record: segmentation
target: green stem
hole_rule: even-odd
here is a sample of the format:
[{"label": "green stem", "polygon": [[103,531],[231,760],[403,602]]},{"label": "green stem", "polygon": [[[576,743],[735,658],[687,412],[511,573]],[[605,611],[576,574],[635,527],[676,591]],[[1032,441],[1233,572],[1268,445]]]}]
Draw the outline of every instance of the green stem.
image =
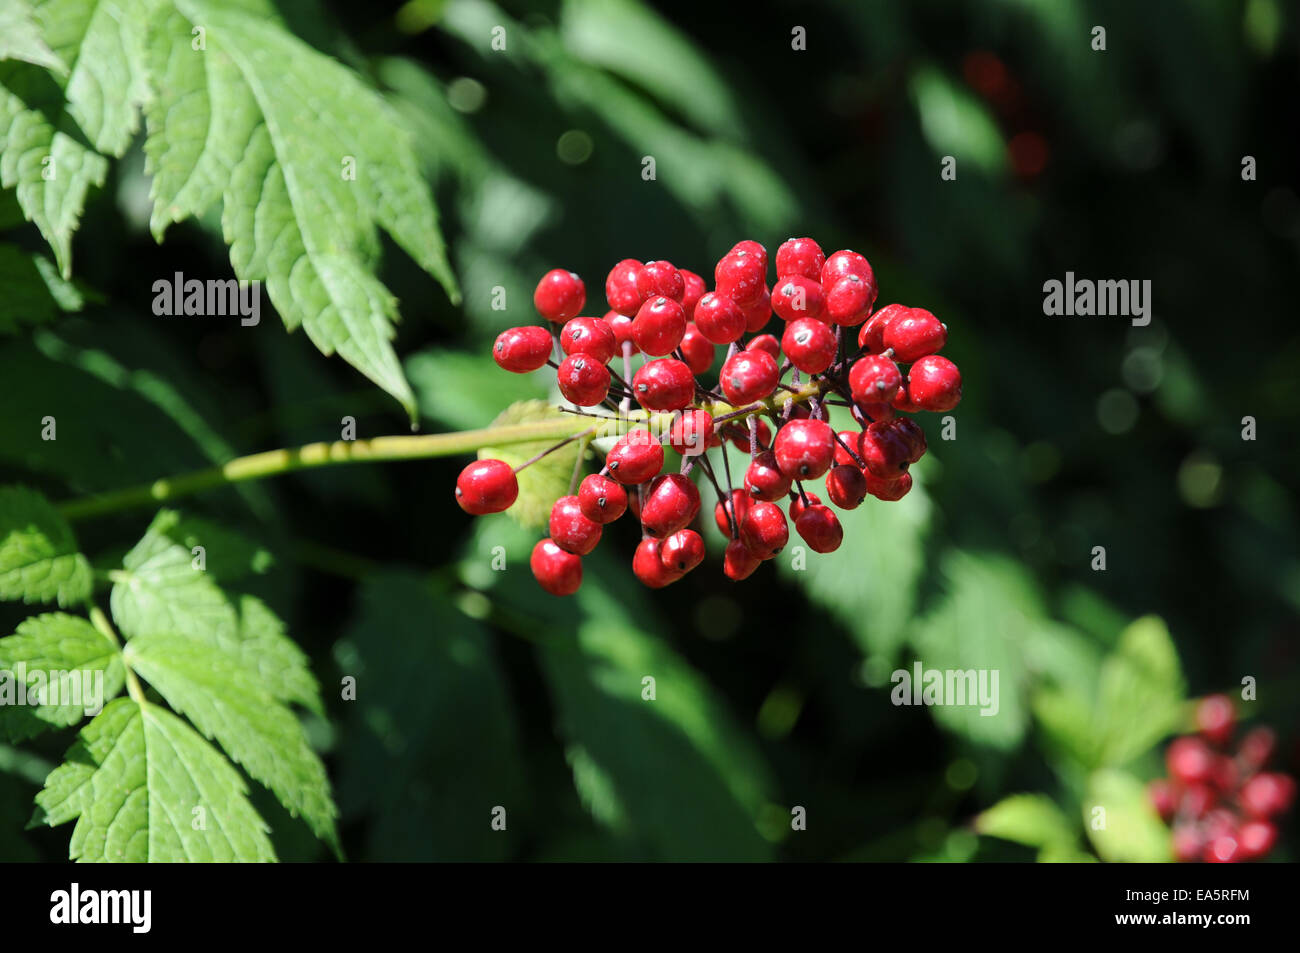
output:
[{"label": "green stem", "polygon": [[[121,642],[108,618],[98,605],[91,603],[88,607],[90,619],[95,628],[99,631],[120,651],[122,647]],[[124,661],[124,667],[126,675],[126,682],[129,696],[139,705],[144,705],[146,700],[143,688],[129,663]]]}]

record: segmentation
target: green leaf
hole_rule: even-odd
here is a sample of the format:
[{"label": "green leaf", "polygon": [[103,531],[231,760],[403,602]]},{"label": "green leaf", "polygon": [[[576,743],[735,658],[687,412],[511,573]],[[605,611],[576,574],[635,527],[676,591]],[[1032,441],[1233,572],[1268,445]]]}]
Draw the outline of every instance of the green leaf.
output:
[{"label": "green leaf", "polygon": [[92,583],[91,569],[85,557],[79,553],[71,528],[55,508],[40,494],[23,486],[0,487],[0,599],[21,600],[26,603],[55,601],[64,606],[82,601],[90,594]]},{"label": "green leaf", "polygon": [[51,773],[38,797],[34,824],[55,826],[76,820],[69,851],[70,859],[82,861],[172,862],[191,861],[273,861],[275,857],[264,822],[249,804],[244,780],[222,756],[180,719],[160,708],[124,698],[113,701],[80,734],[65,763]]},{"label": "green leaf", "polygon": [[160,693],[174,710],[188,718],[206,738],[215,738],[233,760],[242,765],[253,778],[266,785],[292,814],[302,816],[316,835],[338,850],[334,820],[336,813],[323,765],[309,746],[301,724],[291,710],[276,701],[238,657],[233,657],[209,644],[171,634],[153,633],[135,637],[123,650],[128,665]]},{"label": "green leaf", "polygon": [[1102,664],[1097,705],[1098,764],[1122,766],[1144,753],[1170,733],[1178,729],[1182,721],[1185,689],[1177,652],[1163,620],[1156,616],[1146,616],[1135,621],[1122,633],[1116,650]]},{"label": "green leaf", "polygon": [[1163,823],[1148,799],[1145,786],[1131,774],[1115,770],[1102,770],[1093,774],[1089,780],[1087,796],[1083,805],[1084,825],[1095,848],[1104,861],[1113,862],[1151,863],[1169,861],[1172,857],[1169,828]]},{"label": "green leaf", "polygon": [[406,362],[406,372],[415,390],[422,416],[433,418],[451,429],[474,429],[489,426],[500,407],[525,400],[544,398],[548,391],[538,375],[505,374],[493,361],[483,361],[481,354],[432,349],[411,356]]},{"label": "green leaf", "polygon": [[1077,837],[1076,828],[1049,797],[1039,794],[1016,794],[1004,799],[980,814],[974,822],[978,833],[1038,848],[1068,847],[1074,844]]},{"label": "green leaf", "polygon": [[1005,146],[997,124],[984,105],[974,96],[933,66],[924,66],[915,70],[910,79],[910,93],[919,114],[923,135],[936,154],[959,156],[970,161],[988,175],[997,175],[1005,169]]},{"label": "green leaf", "polygon": [[[76,725],[88,714],[95,714],[122,689],[125,672],[118,647],[83,618],[60,613],[48,613],[21,621],[14,635],[0,639],[0,734],[16,742],[45,730]],[[26,674],[28,704],[19,706],[11,692],[16,689],[19,666]]]},{"label": "green leaf", "polygon": [[0,9],[0,60],[17,59],[57,72],[66,73],[67,67],[42,39],[40,30],[33,17],[33,12],[29,0],[6,0],[6,5]]},{"label": "green leaf", "polygon": [[[568,493],[582,441],[573,441],[529,466],[518,474],[519,493],[516,503],[506,512],[524,527],[539,528],[546,526],[551,508],[555,501]],[[531,400],[513,403],[492,420],[492,426],[500,426],[563,419],[567,417],[545,401]],[[499,447],[484,447],[478,452],[479,459],[498,459],[516,467],[559,442],[548,439],[537,442],[520,443]]]},{"label": "green leaf", "polygon": [[[384,100],[350,70],[302,42],[271,19],[203,0],[176,0],[175,9],[155,17],[148,44],[149,64],[159,79],[155,97],[147,107],[149,172],[153,175],[154,231],[159,238],[169,223],[200,215],[220,198],[233,267],[239,279],[266,281],[270,298],[290,331],[302,326],[323,354],[337,353],[397,399],[414,418],[415,400],[391,345],[397,313],[396,300],[372,272],[379,253],[380,226],[459,302],[428,188],[420,177],[409,137]],[[206,50],[191,50],[191,28],[204,28]]]},{"label": "green leaf", "polygon": [[238,581],[251,574],[262,574],[268,571],[274,563],[273,555],[263,547],[240,533],[206,519],[172,511],[163,511],[151,527],[155,532],[161,533],[192,554],[195,547],[202,547],[205,569],[218,584],[223,585]]}]

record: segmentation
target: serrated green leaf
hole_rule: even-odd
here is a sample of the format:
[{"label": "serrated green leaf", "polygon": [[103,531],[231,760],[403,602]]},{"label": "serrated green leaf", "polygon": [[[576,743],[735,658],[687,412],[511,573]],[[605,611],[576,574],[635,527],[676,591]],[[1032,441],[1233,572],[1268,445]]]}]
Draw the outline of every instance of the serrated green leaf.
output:
[{"label": "serrated green leaf", "polygon": [[1083,806],[1083,822],[1093,845],[1103,860],[1110,862],[1154,863],[1168,861],[1172,856],[1169,828],[1163,823],[1147,797],[1145,785],[1131,774],[1115,770],[1102,770],[1093,774],[1089,780],[1087,794]]},{"label": "serrated green leaf", "polygon": [[123,650],[128,665],[158,691],[175,711],[186,716],[206,738],[215,738],[232,759],[244,767],[251,777],[266,785],[292,814],[302,816],[316,835],[338,850],[334,820],[337,814],[323,765],[310,747],[300,723],[291,710],[276,701],[240,660],[215,647],[185,637],[157,632],[134,637]]},{"label": "serrated green leaf", "polygon": [[[550,511],[555,501],[568,493],[582,441],[573,441],[529,466],[518,474],[519,496],[506,514],[527,528],[540,528],[547,525]],[[492,421],[492,427],[563,419],[565,415],[544,401],[531,400],[513,403]],[[512,444],[500,447],[485,447],[479,450],[479,459],[499,459],[513,466],[518,466],[559,442],[549,439],[536,442]]]},{"label": "serrated green leaf", "polygon": [[1004,799],[980,814],[974,822],[978,833],[1038,848],[1061,847],[1073,845],[1077,838],[1076,828],[1049,797],[1039,794],[1017,794]]},{"label": "serrated green leaf", "polygon": [[[149,167],[154,176],[154,231],[159,237],[169,223],[200,214],[221,195],[224,230],[238,278],[266,281],[269,297],[291,331],[301,325],[323,354],[337,353],[397,399],[414,418],[416,404],[391,345],[397,313],[396,300],[373,274],[380,226],[458,301],[459,297],[427,186],[420,178],[408,136],[383,99],[347,68],[307,46],[271,19],[203,0],[177,0],[174,10],[154,18],[147,54],[154,73],[164,78],[147,110]],[[190,49],[191,28],[204,28],[206,50]]]},{"label": "serrated green leaf", "polygon": [[218,585],[228,585],[252,574],[266,573],[274,563],[273,555],[259,544],[236,531],[203,518],[172,511],[162,511],[150,529],[162,534],[192,554],[196,547],[202,547],[204,569]]},{"label": "serrated green leaf", "polygon": [[1156,616],[1146,616],[1135,621],[1121,633],[1118,647],[1102,664],[1096,710],[1098,764],[1116,766],[1125,764],[1144,753],[1181,725],[1185,688],[1177,652],[1163,620]]},{"label": "serrated green leaf", "polygon": [[6,0],[6,4],[0,8],[0,60],[17,59],[61,73],[67,73],[67,67],[42,39],[40,30],[33,17],[32,8],[28,0]]},{"label": "serrated green leaf", "polygon": [[79,553],[71,528],[55,508],[40,493],[23,487],[0,487],[0,599],[21,600],[26,603],[55,601],[64,606],[79,602],[89,595],[93,583],[89,562]]},{"label": "serrated green leaf", "polygon": [[54,826],[76,820],[68,856],[78,861],[174,862],[183,861],[274,861],[265,823],[248,802],[246,783],[230,763],[180,719],[158,707],[123,698],[114,701],[81,732],[65,763],[51,773],[37,799],[37,811],[32,823]]},{"label": "serrated green leaf", "polygon": [[[79,723],[87,714],[95,714],[122,689],[125,673],[119,649],[85,619],[61,613],[49,613],[23,620],[13,635],[0,639],[0,734],[14,741],[30,737],[46,729],[65,727]],[[26,705],[19,706],[14,692],[20,667],[25,671],[28,684]],[[41,681],[33,684],[33,676],[39,672]]]}]

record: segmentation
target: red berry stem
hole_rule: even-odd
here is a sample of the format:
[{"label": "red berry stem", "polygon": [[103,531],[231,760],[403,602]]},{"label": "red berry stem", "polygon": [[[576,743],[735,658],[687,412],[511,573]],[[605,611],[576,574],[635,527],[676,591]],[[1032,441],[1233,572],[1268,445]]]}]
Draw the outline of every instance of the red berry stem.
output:
[{"label": "red berry stem", "polygon": [[512,472],[516,474],[539,460],[572,442],[594,434],[597,428],[593,426],[587,430],[571,436],[544,450],[514,468]]},{"label": "red berry stem", "polygon": [[867,465],[864,459],[844,442],[837,432],[832,429],[831,434],[836,443],[852,458],[859,469],[865,469]]}]

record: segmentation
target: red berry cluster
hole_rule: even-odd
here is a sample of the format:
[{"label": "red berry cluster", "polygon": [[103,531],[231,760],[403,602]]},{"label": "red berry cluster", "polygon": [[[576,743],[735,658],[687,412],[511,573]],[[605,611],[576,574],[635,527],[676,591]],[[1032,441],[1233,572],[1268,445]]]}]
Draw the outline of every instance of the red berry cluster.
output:
[{"label": "red berry cluster", "polygon": [[1242,862],[1267,856],[1277,842],[1279,817],[1289,809],[1295,794],[1295,781],[1283,773],[1263,771],[1275,748],[1275,735],[1265,726],[1246,733],[1233,749],[1235,714],[1231,700],[1225,695],[1209,695],[1199,703],[1196,713],[1198,733],[1177,738],[1166,752],[1168,778],[1154,780],[1147,789],[1151,801],[1164,820],[1172,823],[1174,857],[1180,862]]},{"label": "red berry cluster", "polygon": [[[824,477],[826,499],[840,510],[853,510],[870,494],[886,502],[900,500],[912,487],[910,468],[927,451],[923,429],[903,413],[952,410],[961,399],[961,376],[955,364],[938,354],[947,341],[947,327],[927,310],[892,304],[874,311],[877,283],[866,257],[846,249],[827,256],[811,238],[792,238],[781,245],[775,257],[776,283],[768,286],[768,251],[756,241],[741,241],[716,264],[712,291],[701,276],[663,261],[620,260],[604,283],[610,309],[602,318],[581,316],[587,292],[579,275],[556,268],[541,278],[533,298],[537,310],[553,327],[511,327],[496,338],[492,355],[502,369],[521,374],[551,365],[564,398],[581,408],[605,407],[618,417],[580,411],[587,416],[624,420],[634,399],[644,411],[608,452],[603,469],[553,505],[549,537],[536,544],[531,567],[544,589],[559,596],[576,592],[582,577],[581,557],[595,548],[604,526],[630,510],[642,523],[643,539],[633,559],[633,573],[654,589],[673,583],[705,558],[704,540],[691,526],[702,504],[690,471],[698,466],[716,491],[715,522],[730,539],[722,566],[727,577],[742,580],[783,549],[790,536],[784,500],[796,532],[812,550],[824,553],[838,549],[844,533],[836,513],[803,484]],[[498,512],[510,506],[518,492],[514,471],[502,461],[472,463],[457,480],[457,500],[470,513]],[[729,466],[724,479],[710,462],[709,451],[728,441],[752,457],[741,488],[732,488]],[[854,427],[836,431],[829,422],[832,407],[845,408]],[[679,472],[664,474],[664,444],[683,456]],[[715,387],[700,380],[712,369],[719,345],[727,348]],[[779,337],[764,331],[774,314],[785,323]],[[621,354],[623,374],[609,365]],[[557,340],[563,359],[551,360]]]}]

